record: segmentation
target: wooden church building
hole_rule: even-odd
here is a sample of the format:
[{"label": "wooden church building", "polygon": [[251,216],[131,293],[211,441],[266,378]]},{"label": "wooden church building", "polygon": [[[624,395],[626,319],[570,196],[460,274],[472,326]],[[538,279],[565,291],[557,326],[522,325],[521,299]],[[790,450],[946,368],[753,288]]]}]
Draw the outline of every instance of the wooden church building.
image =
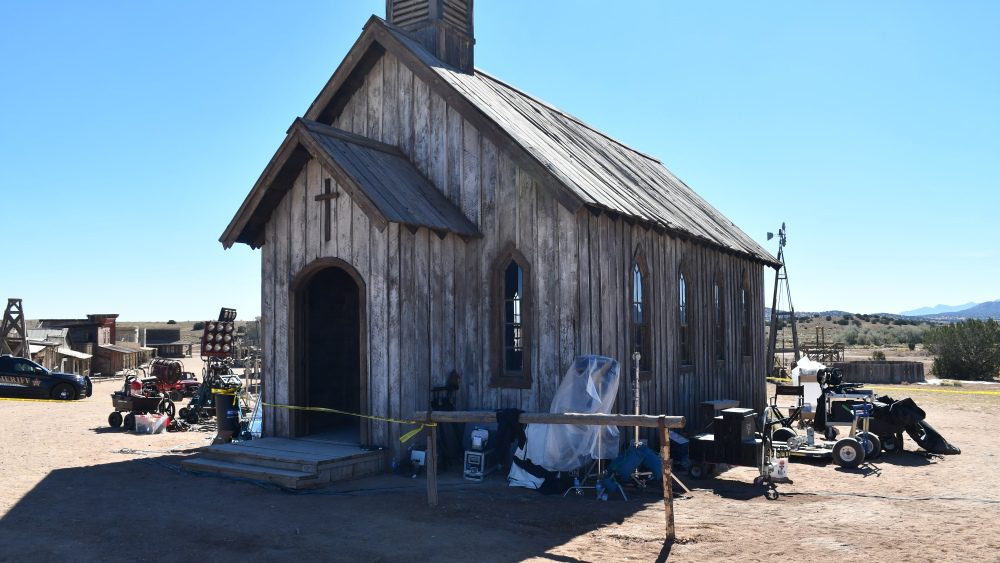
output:
[{"label": "wooden church building", "polygon": [[[276,404],[325,407],[380,417],[406,418],[429,406],[431,391],[456,371],[461,377],[456,406],[463,410],[515,407],[527,411],[547,411],[561,378],[576,356],[595,353],[618,359],[625,371],[617,400],[620,412],[631,412],[632,352],[641,352],[642,412],[687,416],[692,430],[700,401],[735,398],[742,406],[762,407],[765,393],[763,269],[776,266],[776,259],[652,157],[631,149],[579,120],[474,67],[472,0],[387,0],[387,20],[373,17],[303,117],[294,120],[285,139],[220,238],[226,248],[240,242],[261,249],[265,401]],[[266,436],[297,437],[334,431],[365,444],[399,447],[398,436],[410,428],[393,423],[270,407],[263,410]]]}]

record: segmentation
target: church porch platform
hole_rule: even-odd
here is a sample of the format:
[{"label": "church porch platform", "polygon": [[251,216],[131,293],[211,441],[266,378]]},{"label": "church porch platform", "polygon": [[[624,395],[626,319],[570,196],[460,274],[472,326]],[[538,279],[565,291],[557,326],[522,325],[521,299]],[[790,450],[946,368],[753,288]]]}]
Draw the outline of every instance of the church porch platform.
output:
[{"label": "church porch platform", "polygon": [[355,444],[346,443],[319,436],[293,439],[268,437],[243,442],[208,446],[197,455],[181,462],[182,468],[193,472],[214,474],[271,483],[290,489],[306,489],[323,487],[335,482],[383,473],[386,469],[387,450],[366,450]]}]

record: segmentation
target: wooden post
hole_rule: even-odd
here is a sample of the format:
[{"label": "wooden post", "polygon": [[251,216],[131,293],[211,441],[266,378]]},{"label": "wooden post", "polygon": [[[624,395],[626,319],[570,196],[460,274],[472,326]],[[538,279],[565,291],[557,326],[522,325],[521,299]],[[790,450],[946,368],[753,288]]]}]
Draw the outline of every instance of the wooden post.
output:
[{"label": "wooden post", "polygon": [[[437,469],[437,424],[428,426],[428,441],[426,451],[425,466],[427,474],[427,494],[429,506],[434,507],[438,506]],[[428,411],[428,421],[430,418],[430,411]]]},{"label": "wooden post", "polygon": [[663,472],[662,479],[664,500],[666,539],[667,543],[675,541],[675,532],[672,491],[670,450],[669,433],[665,425],[662,422],[659,428],[659,434],[661,445],[661,458],[663,466]]}]

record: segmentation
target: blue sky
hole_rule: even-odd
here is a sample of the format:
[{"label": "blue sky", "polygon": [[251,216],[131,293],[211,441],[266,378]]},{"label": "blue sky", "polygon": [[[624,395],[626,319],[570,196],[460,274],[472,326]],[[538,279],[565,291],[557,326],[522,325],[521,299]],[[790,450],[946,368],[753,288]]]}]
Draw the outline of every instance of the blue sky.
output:
[{"label": "blue sky", "polygon": [[[798,310],[844,309],[859,312],[894,312],[926,305],[1000,299],[1000,229],[998,222],[1000,171],[1000,4],[993,2],[729,2],[476,0],[476,65],[662,161],[682,179],[773,253],[777,247],[764,236],[786,221],[790,240],[786,250],[793,299]],[[0,9],[0,56],[4,62],[0,92],[0,192],[3,196],[5,264],[0,270],[0,297],[22,297],[28,318],[74,317],[96,312],[118,312],[124,320],[211,319],[221,306],[237,307],[241,319],[259,314],[259,254],[241,245],[225,252],[216,241],[296,117],[303,114],[373,13],[383,16],[385,0],[319,2],[6,2]]]}]

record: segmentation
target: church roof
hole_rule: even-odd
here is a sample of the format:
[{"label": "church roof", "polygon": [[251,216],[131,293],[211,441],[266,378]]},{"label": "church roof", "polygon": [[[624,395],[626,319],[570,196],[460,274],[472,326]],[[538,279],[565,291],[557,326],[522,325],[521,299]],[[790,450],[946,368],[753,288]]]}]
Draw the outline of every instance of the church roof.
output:
[{"label": "church roof", "polygon": [[[583,206],[628,217],[679,237],[692,239],[722,250],[745,255],[770,265],[779,264],[772,255],[668,170],[659,160],[632,149],[557,108],[545,103],[478,69],[471,73],[464,72],[439,60],[399,29],[374,16],[366,24],[363,33],[307,112],[306,120],[330,124],[359,83],[359,78],[384,52],[390,52],[498,145],[507,149],[518,164],[537,177],[542,186],[552,190],[561,203],[573,211]],[[222,240],[226,246],[246,240],[232,238],[228,229]]]},{"label": "church roof", "polygon": [[777,263],[774,257],[672,173],[658,160],[629,147],[568,114],[478,69],[473,73],[462,72],[438,60],[399,29],[379,20],[380,24],[402,45],[412,52],[440,78],[506,133],[558,179],[559,183],[586,205],[628,216],[679,234],[685,234],[728,250],[750,255],[767,263]]},{"label": "church roof", "polygon": [[345,131],[298,117],[289,130],[285,140],[221,238],[226,248],[238,241],[256,247],[263,245],[264,227],[273,210],[289,190],[304,165],[310,158],[318,160],[362,209],[378,224],[393,222],[410,227],[424,227],[439,232],[449,232],[468,237],[481,237],[476,226],[451,202],[423,176],[397,148]]}]

